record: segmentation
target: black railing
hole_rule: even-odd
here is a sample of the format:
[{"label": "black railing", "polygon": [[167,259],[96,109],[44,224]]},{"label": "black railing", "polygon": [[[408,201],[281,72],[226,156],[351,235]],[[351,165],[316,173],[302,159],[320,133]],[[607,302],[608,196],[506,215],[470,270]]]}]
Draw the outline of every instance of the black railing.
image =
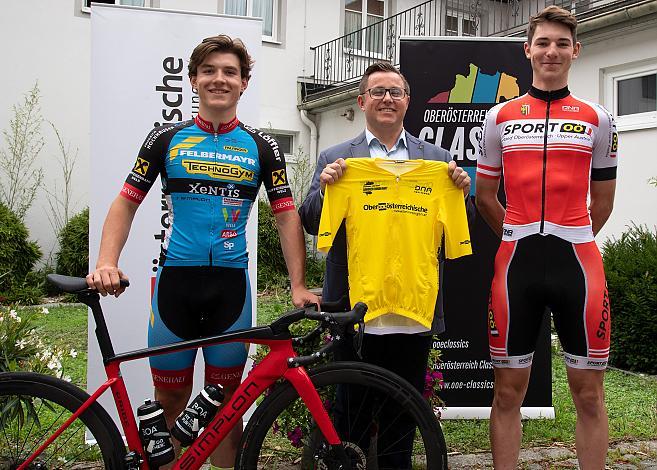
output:
[{"label": "black railing", "polygon": [[319,92],[356,82],[363,74],[367,67],[376,61],[385,61],[399,65],[399,37],[405,36],[502,36],[523,35],[530,16],[536,14],[547,5],[554,4],[570,10],[579,18],[584,18],[611,6],[633,3],[629,0],[429,0],[392,16],[328,42],[311,48],[314,52],[314,74],[305,84],[305,101]]}]

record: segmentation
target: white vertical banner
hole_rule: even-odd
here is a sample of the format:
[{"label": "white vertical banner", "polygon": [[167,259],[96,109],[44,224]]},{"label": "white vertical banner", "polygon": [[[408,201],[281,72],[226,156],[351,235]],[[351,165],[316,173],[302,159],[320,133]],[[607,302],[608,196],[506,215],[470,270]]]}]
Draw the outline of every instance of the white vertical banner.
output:
[{"label": "white vertical banner", "polygon": [[[260,19],[229,17],[129,7],[93,5],[91,17],[91,116],[90,269],[94,267],[97,259],[103,223],[108,210],[133,166],[142,142],[151,129],[162,124],[191,119],[198,110],[198,96],[192,93],[187,70],[188,59],[194,47],[207,37],[222,34],[240,38],[256,62],[260,52],[262,28]],[[140,207],[133,223],[128,241],[122,253],[119,266],[130,279],[131,286],[117,299],[110,297],[101,300],[115,352],[145,348],[147,344],[147,328],[150,312],[151,284],[156,272],[163,234],[169,223],[159,180],[152,188]],[[123,364],[121,368],[134,409],[154,395],[148,360],[139,360]],[[259,95],[258,76],[264,72],[256,68],[238,107],[238,119],[255,127],[259,126]],[[90,315],[88,335],[88,390],[93,391],[107,379],[94,332],[95,325]],[[253,323],[256,317],[257,203],[246,228],[250,256],[249,271],[251,279]],[[118,424],[116,408],[110,395],[106,393],[100,401]],[[197,354],[195,389],[203,386],[202,354]]]}]

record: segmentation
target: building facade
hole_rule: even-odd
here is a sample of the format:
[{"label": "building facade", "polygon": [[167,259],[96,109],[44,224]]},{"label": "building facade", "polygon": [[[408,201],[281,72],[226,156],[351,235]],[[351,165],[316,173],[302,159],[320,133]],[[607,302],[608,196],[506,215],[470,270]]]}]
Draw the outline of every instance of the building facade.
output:
[{"label": "building facade", "polygon": [[[578,97],[602,103],[617,116],[620,133],[620,155],[616,207],[599,240],[618,235],[631,223],[657,226],[657,211],[649,209],[657,204],[657,188],[647,183],[649,178],[657,175],[657,160],[653,156],[657,140],[657,107],[655,98],[657,70],[657,0],[429,0],[137,0],[107,0],[101,3],[129,4],[140,7],[263,17],[262,48],[253,72],[260,75],[261,98],[260,127],[275,134],[285,150],[291,171],[300,166],[299,161],[309,161],[312,168],[320,150],[358,134],[364,127],[364,117],[356,105],[357,83],[365,68],[375,60],[388,60],[398,65],[399,36],[523,36],[529,16],[552,2],[573,10],[578,17],[583,50],[571,72],[571,89]],[[0,39],[3,60],[0,101],[0,128],[8,130],[12,105],[19,103],[36,82],[41,92],[41,115],[54,126],[77,159],[73,175],[72,194],[74,212],[86,206],[92,189],[89,185],[90,121],[90,18],[93,9],[87,0],[5,0],[2,4]],[[36,160],[46,173],[43,184],[52,193],[63,186],[59,160],[61,154],[53,128],[46,122],[41,126],[45,144]],[[41,189],[26,219],[32,238],[36,239],[46,254],[55,247],[55,233],[48,221],[48,193]],[[140,80],[127,74],[126,80]]]}]

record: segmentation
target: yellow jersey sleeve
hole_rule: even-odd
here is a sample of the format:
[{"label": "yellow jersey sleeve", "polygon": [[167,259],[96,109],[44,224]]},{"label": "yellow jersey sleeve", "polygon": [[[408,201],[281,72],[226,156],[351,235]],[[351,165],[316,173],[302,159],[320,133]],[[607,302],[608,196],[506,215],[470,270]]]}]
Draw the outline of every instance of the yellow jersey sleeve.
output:
[{"label": "yellow jersey sleeve", "polygon": [[442,224],[445,237],[444,248],[446,257],[452,259],[467,255],[472,254],[471,244],[464,198],[463,192],[450,182],[453,186],[453,190],[443,191],[443,200],[439,206],[439,219]]},{"label": "yellow jersey sleeve", "polygon": [[348,188],[343,185],[334,184],[326,186],[325,191],[321,215],[318,235],[317,248],[321,251],[326,252],[331,248],[337,232],[347,214],[349,201],[350,200]]}]

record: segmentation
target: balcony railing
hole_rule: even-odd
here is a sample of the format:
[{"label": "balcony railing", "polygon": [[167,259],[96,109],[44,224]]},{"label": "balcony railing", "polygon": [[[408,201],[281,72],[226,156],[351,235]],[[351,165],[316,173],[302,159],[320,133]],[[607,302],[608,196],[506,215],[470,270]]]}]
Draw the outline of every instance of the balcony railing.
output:
[{"label": "balcony railing", "polygon": [[399,65],[399,37],[405,36],[502,36],[523,35],[530,16],[535,14],[548,5],[554,4],[570,10],[580,19],[623,4],[632,4],[633,0],[429,0],[361,29],[349,33],[339,38],[311,48],[314,52],[314,73],[310,80],[305,81],[304,102],[337,87],[352,84],[360,78],[369,65],[378,61],[385,61]]}]

